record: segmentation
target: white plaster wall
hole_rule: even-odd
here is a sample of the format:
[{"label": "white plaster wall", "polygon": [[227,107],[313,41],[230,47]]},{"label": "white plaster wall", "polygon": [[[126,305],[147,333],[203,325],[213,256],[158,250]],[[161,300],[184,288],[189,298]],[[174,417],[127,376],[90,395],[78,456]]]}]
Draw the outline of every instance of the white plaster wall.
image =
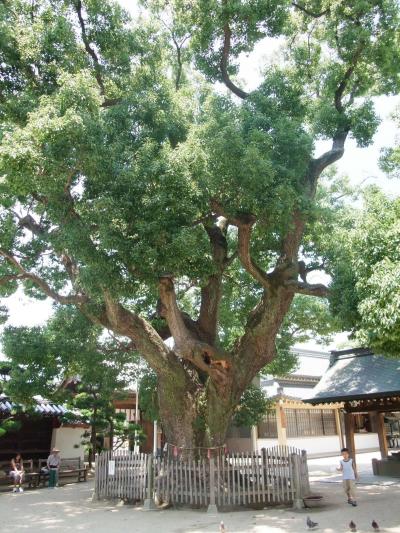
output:
[{"label": "white plaster wall", "polygon": [[331,436],[308,437],[296,438],[292,438],[288,439],[288,446],[293,446],[302,450],[306,450],[308,457],[322,457],[332,455],[336,455],[340,453],[341,446],[339,436],[337,435],[333,435]]},{"label": "white plaster wall", "polygon": [[379,450],[379,441],[377,433],[355,433],[355,443],[356,451],[372,451]]},{"label": "white plaster wall", "polygon": [[81,427],[61,427],[53,429],[52,438],[52,448],[55,447],[59,449],[61,458],[75,458],[80,457],[83,462],[84,459],[84,447],[81,445],[82,435],[84,433],[85,429]]},{"label": "white plaster wall", "polygon": [[266,439],[268,438],[260,439],[261,438],[257,439],[257,449],[260,450],[263,448],[270,448],[278,445],[278,439],[272,439],[274,438]]},{"label": "white plaster wall", "polygon": [[[332,436],[308,437],[287,438],[287,445],[302,450],[306,450],[308,457],[322,457],[332,455],[337,455],[340,451],[340,441],[338,435]],[[257,444],[258,449],[274,447],[278,445],[278,439],[258,439]]]},{"label": "white plaster wall", "polygon": [[[333,436],[306,437],[288,438],[287,441],[287,445],[295,447],[302,450],[306,450],[308,457],[320,457],[331,456],[340,454],[341,445],[338,434]],[[374,451],[379,449],[378,435],[375,433],[355,433],[355,440],[356,452]],[[259,450],[264,447],[267,448],[278,445],[278,439],[257,439],[257,447]]]},{"label": "white plaster wall", "polygon": [[[315,458],[322,457],[335,456],[340,454],[341,445],[338,434],[333,436],[305,437],[287,438],[287,445],[295,447],[302,450],[306,450],[308,457]],[[356,453],[379,450],[378,434],[374,433],[356,433],[355,437]],[[252,451],[251,446],[251,440],[248,438],[228,438],[227,443],[229,451],[238,452],[248,452]],[[257,439],[257,449],[270,448],[278,445],[278,439]]]}]

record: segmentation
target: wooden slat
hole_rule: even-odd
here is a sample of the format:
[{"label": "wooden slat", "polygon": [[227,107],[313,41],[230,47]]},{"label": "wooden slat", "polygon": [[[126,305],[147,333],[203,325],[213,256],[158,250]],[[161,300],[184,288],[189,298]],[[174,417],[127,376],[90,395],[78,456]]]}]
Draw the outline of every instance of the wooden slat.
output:
[{"label": "wooden slat", "polygon": [[202,462],[203,482],[203,487],[202,485],[203,493],[203,501],[204,505],[207,505],[208,503],[207,492],[207,481],[206,466],[206,462],[204,458],[203,458]]},{"label": "wooden slat", "polygon": [[[281,503],[293,501],[296,496],[296,488],[293,469],[293,457],[297,457],[300,470],[300,490],[306,493],[309,489],[307,457],[299,450],[281,445],[259,452],[217,454],[213,460],[215,465],[214,478],[215,501],[219,506],[274,502]],[[162,500],[172,503],[206,505],[210,502],[211,482],[209,460],[205,458],[179,457],[166,456],[154,460],[152,474],[154,481],[154,489]],[[96,456],[95,493],[97,498],[113,498],[118,497],[130,500],[145,500],[148,485],[147,468],[149,455],[138,454],[125,450],[113,451],[104,451]],[[110,460],[115,460],[115,475],[108,475]]]}]

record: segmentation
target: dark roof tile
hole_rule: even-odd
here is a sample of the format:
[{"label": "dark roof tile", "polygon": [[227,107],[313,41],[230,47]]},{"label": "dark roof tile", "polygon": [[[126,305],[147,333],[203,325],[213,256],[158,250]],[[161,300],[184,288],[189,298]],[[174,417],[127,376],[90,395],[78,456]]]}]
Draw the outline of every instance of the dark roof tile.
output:
[{"label": "dark roof tile", "polygon": [[400,359],[388,359],[383,356],[371,354],[366,355],[360,354],[344,354],[338,357],[321,379],[317,386],[313,390],[313,397],[303,400],[310,403],[333,402],[339,402],[347,400],[380,397],[386,397],[400,393]]}]

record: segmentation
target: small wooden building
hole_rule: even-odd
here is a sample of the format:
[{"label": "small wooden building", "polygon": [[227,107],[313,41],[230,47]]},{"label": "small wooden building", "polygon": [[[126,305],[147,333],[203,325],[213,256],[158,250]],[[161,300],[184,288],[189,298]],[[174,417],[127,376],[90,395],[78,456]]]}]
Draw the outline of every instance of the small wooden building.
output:
[{"label": "small wooden building", "polygon": [[[397,467],[393,466],[395,458],[395,449],[389,462],[388,458],[390,445],[397,447],[399,443],[393,434],[391,428],[397,426],[392,422],[400,419],[400,359],[391,359],[375,354],[371,350],[359,348],[332,352],[331,362],[330,366],[314,390],[311,398],[304,400],[311,405],[317,404],[321,405],[339,401],[343,404],[345,442],[354,458],[358,450],[355,436],[360,430],[367,433],[377,433],[383,466],[388,465],[384,473],[397,471]],[[382,469],[378,472],[379,466],[375,461],[375,472],[383,473]],[[400,476],[400,459],[398,472]]]},{"label": "small wooden building", "polygon": [[63,457],[84,457],[84,449],[81,442],[83,433],[87,427],[80,424],[63,424],[60,419],[66,412],[65,407],[36,397],[33,411],[25,412],[13,403],[4,395],[0,395],[0,420],[6,420],[10,418],[21,423],[20,429],[16,431],[9,431],[0,438],[0,461],[8,460],[19,451],[27,459],[41,459],[47,457],[51,448],[55,446],[59,448]]}]

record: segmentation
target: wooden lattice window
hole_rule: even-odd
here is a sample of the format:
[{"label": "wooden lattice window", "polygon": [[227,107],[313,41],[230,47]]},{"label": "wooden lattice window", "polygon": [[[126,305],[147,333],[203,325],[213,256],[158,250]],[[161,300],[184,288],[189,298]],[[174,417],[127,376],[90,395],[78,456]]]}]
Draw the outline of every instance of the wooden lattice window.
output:
[{"label": "wooden lattice window", "polygon": [[312,409],[287,409],[285,410],[287,422],[287,437],[291,438],[296,437],[321,436],[332,435],[338,434],[337,433],[334,410]]},{"label": "wooden lattice window", "polygon": [[277,438],[277,425],[276,410],[269,410],[265,415],[263,421],[258,424],[258,438]]}]

